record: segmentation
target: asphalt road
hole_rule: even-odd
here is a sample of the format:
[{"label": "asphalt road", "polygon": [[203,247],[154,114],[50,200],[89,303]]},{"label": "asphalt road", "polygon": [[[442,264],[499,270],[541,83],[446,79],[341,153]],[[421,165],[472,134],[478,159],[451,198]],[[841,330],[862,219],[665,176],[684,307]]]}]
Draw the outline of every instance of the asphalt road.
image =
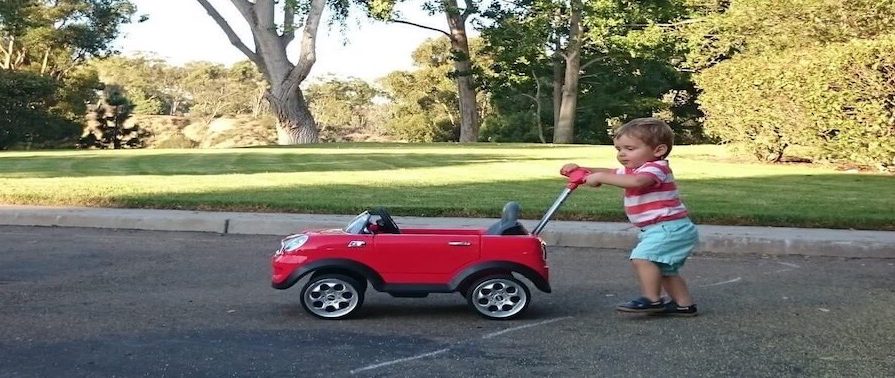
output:
[{"label": "asphalt road", "polygon": [[637,294],[624,251],[566,248],[550,251],[552,294],[533,291],[533,303],[525,317],[511,321],[488,321],[471,312],[459,294],[437,294],[422,299],[394,298],[370,290],[359,318],[339,321],[318,320],[305,313],[298,302],[298,287],[283,292],[269,287],[269,255],[278,244],[278,237],[66,228],[0,227],[0,377],[62,376],[302,376],[514,377],[537,376],[725,376],[748,377],[824,376],[895,377],[895,260],[748,256],[693,256],[683,270],[702,312],[697,318],[666,318],[616,315],[612,306]]}]

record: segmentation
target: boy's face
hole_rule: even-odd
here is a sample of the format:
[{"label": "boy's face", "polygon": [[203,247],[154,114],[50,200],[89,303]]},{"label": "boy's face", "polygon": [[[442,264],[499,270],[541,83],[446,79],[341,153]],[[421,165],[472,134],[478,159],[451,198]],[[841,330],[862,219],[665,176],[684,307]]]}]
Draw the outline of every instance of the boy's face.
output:
[{"label": "boy's face", "polygon": [[647,162],[659,160],[665,153],[667,148],[664,144],[654,147],[649,146],[640,139],[630,135],[625,134],[614,139],[614,144],[617,151],[617,159],[624,167],[634,169],[638,168]]}]

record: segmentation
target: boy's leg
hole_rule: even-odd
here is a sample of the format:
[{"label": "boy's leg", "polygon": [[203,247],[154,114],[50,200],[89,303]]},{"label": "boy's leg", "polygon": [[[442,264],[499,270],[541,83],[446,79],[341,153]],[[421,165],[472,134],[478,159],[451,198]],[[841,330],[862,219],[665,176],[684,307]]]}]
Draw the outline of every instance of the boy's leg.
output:
[{"label": "boy's leg", "polygon": [[643,297],[653,302],[659,301],[660,297],[663,280],[659,267],[652,261],[641,259],[631,259],[632,263],[641,288],[641,292]]},{"label": "boy's leg", "polygon": [[642,296],[638,298],[617,306],[616,310],[622,312],[645,313],[659,313],[665,310],[666,304],[661,300],[660,296],[662,279],[659,267],[653,262],[648,260],[636,258],[632,258],[631,260],[634,271],[640,285]]},{"label": "boy's leg", "polygon": [[671,298],[680,306],[686,307],[693,304],[693,300],[689,292],[688,288],[684,279],[677,275],[672,276],[663,276],[661,279],[661,285]]}]

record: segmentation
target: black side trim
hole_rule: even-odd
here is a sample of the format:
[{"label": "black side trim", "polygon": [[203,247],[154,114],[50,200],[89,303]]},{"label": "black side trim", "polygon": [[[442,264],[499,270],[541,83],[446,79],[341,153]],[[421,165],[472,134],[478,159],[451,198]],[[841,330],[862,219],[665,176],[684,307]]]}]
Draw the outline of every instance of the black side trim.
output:
[{"label": "black side trim", "polygon": [[293,271],[287,279],[280,283],[272,283],[272,288],[283,290],[291,287],[306,275],[316,271],[326,272],[333,271],[331,272],[347,271],[356,275],[370,282],[376,291],[382,291],[383,283],[383,278],[371,268],[354,260],[340,259],[324,259],[313,262]]},{"label": "black side trim", "polygon": [[447,285],[433,284],[384,284],[381,291],[386,292],[395,297],[424,297],[430,293],[449,293],[455,291]]},{"label": "black side trim", "polygon": [[472,280],[491,271],[507,271],[519,273],[529,280],[540,290],[546,293],[551,293],[551,288],[549,282],[542,276],[534,270],[524,265],[518,263],[506,261],[490,261],[477,264],[461,271],[449,284],[451,291],[462,290],[462,286]]}]

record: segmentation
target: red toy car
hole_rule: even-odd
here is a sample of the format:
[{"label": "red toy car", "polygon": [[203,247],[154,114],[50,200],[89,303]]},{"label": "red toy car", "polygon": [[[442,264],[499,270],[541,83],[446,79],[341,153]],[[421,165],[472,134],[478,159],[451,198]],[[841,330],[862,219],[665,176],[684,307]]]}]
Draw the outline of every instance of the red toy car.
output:
[{"label": "red toy car", "polygon": [[306,311],[319,318],[338,319],[354,314],[362,306],[368,283],[376,290],[397,297],[424,297],[431,293],[460,292],[474,311],[489,319],[510,319],[522,313],[531,303],[531,293],[527,285],[516,276],[522,276],[543,292],[550,292],[546,246],[538,236],[549,219],[571,192],[582,182],[588,171],[580,170],[569,174],[569,183],[532,232],[528,232],[518,221],[519,205],[512,201],[504,206],[501,220],[486,229],[447,229],[399,228],[384,208],[362,212],[343,229],[308,231],[286,237],[272,258],[273,271],[272,286],[277,289],[288,289],[304,277],[310,276],[301,291],[301,304]]}]

